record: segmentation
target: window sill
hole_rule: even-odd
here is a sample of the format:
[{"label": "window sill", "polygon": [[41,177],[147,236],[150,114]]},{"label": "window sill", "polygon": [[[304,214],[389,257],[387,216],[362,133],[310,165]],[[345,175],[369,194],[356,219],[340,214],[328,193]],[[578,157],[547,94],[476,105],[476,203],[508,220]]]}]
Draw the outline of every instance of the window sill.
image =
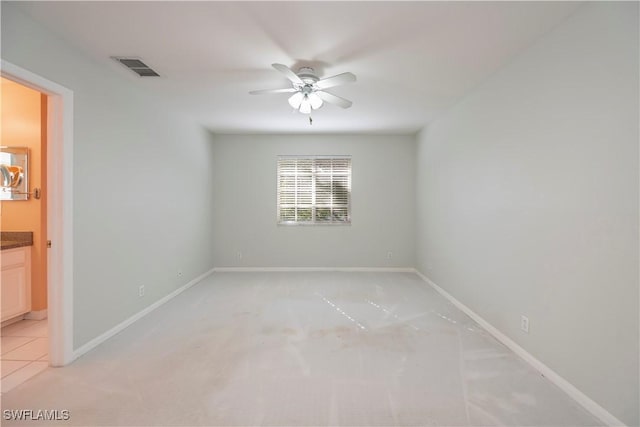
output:
[{"label": "window sill", "polygon": [[307,223],[303,222],[278,222],[276,226],[282,226],[286,227],[291,226],[301,226],[305,227],[314,226],[318,226],[322,227],[329,226],[351,226],[351,222],[326,222],[328,223],[314,222],[316,223],[310,222]]}]

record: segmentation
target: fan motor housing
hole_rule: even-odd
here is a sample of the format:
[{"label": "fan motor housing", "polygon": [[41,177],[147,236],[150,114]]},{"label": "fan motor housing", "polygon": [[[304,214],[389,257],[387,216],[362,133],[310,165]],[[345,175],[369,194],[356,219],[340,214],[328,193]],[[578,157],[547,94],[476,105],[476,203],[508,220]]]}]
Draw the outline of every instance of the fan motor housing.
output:
[{"label": "fan motor housing", "polygon": [[313,68],[309,67],[300,67],[297,74],[306,84],[313,84],[319,80],[319,78],[315,75],[314,70]]}]

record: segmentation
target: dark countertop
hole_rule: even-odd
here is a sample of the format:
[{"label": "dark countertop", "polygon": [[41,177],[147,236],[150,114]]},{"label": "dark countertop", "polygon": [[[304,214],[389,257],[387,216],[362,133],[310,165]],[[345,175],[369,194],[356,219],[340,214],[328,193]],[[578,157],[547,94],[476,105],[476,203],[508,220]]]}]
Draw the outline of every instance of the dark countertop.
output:
[{"label": "dark countertop", "polygon": [[18,232],[14,231],[10,232],[6,231],[1,231],[0,236],[1,250],[10,249],[33,245],[33,232]]}]

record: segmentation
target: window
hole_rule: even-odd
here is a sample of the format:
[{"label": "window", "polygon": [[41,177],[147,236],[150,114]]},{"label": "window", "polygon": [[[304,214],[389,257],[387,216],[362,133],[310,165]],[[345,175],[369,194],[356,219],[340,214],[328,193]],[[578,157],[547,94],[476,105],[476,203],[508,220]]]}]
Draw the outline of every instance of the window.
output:
[{"label": "window", "polygon": [[279,156],[277,168],[277,212],[279,224],[351,224],[350,204],[351,188],[351,156]]}]

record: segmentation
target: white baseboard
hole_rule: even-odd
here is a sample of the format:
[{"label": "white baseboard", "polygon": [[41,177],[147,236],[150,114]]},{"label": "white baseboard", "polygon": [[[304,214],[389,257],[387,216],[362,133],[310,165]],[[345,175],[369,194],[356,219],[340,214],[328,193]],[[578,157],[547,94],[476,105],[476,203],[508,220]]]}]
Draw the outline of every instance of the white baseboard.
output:
[{"label": "white baseboard", "polygon": [[212,270],[215,272],[407,272],[414,273],[416,269],[407,267],[216,267]]},{"label": "white baseboard", "polygon": [[423,280],[492,335],[499,341],[528,363],[582,406],[589,412],[601,421],[608,426],[625,426],[625,424],[619,420],[605,409],[586,395],[565,379],[532,355],[515,342],[454,297],[416,269],[414,269],[415,273]]},{"label": "white baseboard", "polygon": [[42,320],[46,319],[48,315],[47,310],[48,309],[42,309],[44,310],[35,311],[31,311],[25,314],[23,318],[30,320]]},{"label": "white baseboard", "polygon": [[210,275],[214,272],[213,268],[187,283],[144,309],[102,334],[82,346],[74,351],[74,359],[75,359],[86,353],[120,332],[138,320],[164,304]]}]

